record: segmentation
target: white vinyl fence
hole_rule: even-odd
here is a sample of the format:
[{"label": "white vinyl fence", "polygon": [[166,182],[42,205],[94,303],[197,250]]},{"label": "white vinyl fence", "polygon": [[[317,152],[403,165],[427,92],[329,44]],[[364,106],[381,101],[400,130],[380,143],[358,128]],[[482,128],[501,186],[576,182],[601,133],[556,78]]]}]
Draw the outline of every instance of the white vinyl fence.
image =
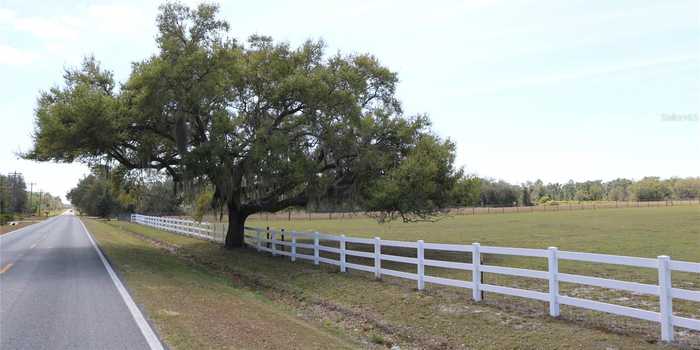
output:
[{"label": "white vinyl fence", "polygon": [[[372,239],[323,234],[318,232],[300,232],[246,227],[246,244],[260,251],[265,251],[274,255],[289,256],[292,262],[301,259],[312,261],[316,265],[323,263],[338,266],[341,273],[351,269],[373,273],[376,278],[387,275],[416,281],[418,290],[425,289],[425,283],[429,283],[471,289],[474,301],[480,301],[483,291],[543,301],[549,303],[549,314],[554,317],[559,316],[561,304],[660,323],[662,341],[673,341],[675,326],[700,331],[700,320],[673,315],[673,299],[680,299],[700,303],[700,291],[674,288],[671,283],[671,275],[673,271],[700,273],[700,263],[672,260],[667,256],[660,256],[656,259],[565,251],[561,251],[554,247],[540,249],[482,246],[478,243],[468,244],[451,244],[387,240],[376,237]],[[626,291],[659,297],[660,308],[658,312],[567,296],[559,294],[559,282],[564,282]],[[558,265],[560,260],[601,263],[658,270],[658,285],[647,284],[563,273],[559,272]],[[209,224],[177,219],[132,215],[131,221],[169,231],[221,242],[222,238],[214,238]],[[548,263],[548,271],[486,265],[481,263],[481,254],[492,254],[544,258]],[[482,283],[481,272],[540,279],[548,282],[548,292],[543,292]],[[426,266],[472,271],[473,280],[469,281],[425,275]],[[425,251],[445,251],[471,254],[471,263],[425,259]],[[382,247],[392,247],[416,249],[416,257],[382,254]],[[389,261],[415,265],[415,273],[382,268],[382,261]],[[373,260],[373,266],[347,262],[348,256],[367,258]],[[347,243],[368,245],[370,251],[351,250],[346,248]],[[320,256],[321,252],[337,254],[338,260]],[[333,246],[322,245],[322,242],[338,242]],[[308,254],[299,253],[298,248],[314,253]],[[280,247],[290,247],[288,251]],[[284,235],[290,239],[285,242]]]},{"label": "white vinyl fence", "polygon": [[213,227],[209,224],[204,222],[199,222],[175,218],[165,217],[148,216],[136,214],[131,214],[131,222],[137,223],[153,227],[159,229],[172,232],[193,236],[198,238],[220,242],[223,242],[222,237],[216,237]]}]

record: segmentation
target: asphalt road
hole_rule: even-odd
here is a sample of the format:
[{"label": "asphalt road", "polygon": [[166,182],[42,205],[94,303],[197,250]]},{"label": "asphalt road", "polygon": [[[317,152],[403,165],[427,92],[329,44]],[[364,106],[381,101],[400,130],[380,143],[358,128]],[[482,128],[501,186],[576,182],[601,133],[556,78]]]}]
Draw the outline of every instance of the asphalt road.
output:
[{"label": "asphalt road", "polygon": [[0,350],[21,349],[162,349],[160,343],[121,283],[95,247],[79,219],[72,215],[62,215],[0,237]]}]

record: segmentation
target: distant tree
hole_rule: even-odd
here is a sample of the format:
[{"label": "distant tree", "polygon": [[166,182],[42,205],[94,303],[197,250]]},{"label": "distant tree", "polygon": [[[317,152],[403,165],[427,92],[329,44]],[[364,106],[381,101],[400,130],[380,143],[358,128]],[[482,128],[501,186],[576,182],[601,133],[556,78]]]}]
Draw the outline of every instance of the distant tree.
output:
[{"label": "distant tree", "polygon": [[629,200],[630,195],[629,192],[630,186],[632,185],[633,181],[623,178],[619,178],[608,182],[604,184],[607,193],[606,196],[608,200],[617,201],[624,201]]},{"label": "distant tree", "polygon": [[98,175],[90,174],[79,181],[78,185],[70,191],[67,195],[68,200],[81,212],[88,215],[108,218],[114,214],[119,208],[119,203],[116,195],[113,190],[110,182]]},{"label": "distant tree", "polygon": [[9,193],[10,198],[8,210],[12,212],[19,214],[26,212],[27,206],[27,195],[26,184],[22,175],[17,173],[15,174],[8,174],[5,180],[6,184],[6,189]]},{"label": "distant tree", "polygon": [[180,206],[182,202],[182,196],[177,193],[174,189],[174,185],[171,180],[170,180],[147,183],[140,192],[137,201],[136,211],[140,213],[160,215],[171,215],[181,213]]},{"label": "distant tree", "polygon": [[529,187],[523,184],[522,189],[521,204],[524,206],[531,206],[533,205],[531,197],[531,192]]},{"label": "distant tree", "polygon": [[588,184],[589,200],[596,201],[598,201],[604,199],[605,195],[604,188],[601,180],[597,180],[593,181],[587,181]]},{"label": "distant tree", "polygon": [[480,203],[479,202],[481,193],[481,179],[475,176],[466,176],[460,179],[459,179],[454,188],[454,206],[474,206]]},{"label": "distant tree", "polygon": [[688,177],[690,178],[677,179],[673,182],[672,187],[672,191],[674,199],[695,199],[700,198],[700,177]]},{"label": "distant tree", "polygon": [[631,192],[634,199],[641,201],[656,201],[670,199],[671,195],[671,190],[666,183],[662,181],[659,177],[646,177],[631,185]]},{"label": "distant tree", "polygon": [[397,75],[369,55],[325,56],[323,43],[309,41],[297,48],[274,42],[269,37],[251,36],[246,45],[227,37],[228,23],[217,18],[217,6],[203,4],[194,10],[173,2],[161,7],[158,19],[157,54],[134,65],[128,81],[118,90],[111,73],[102,69],[94,59],[87,59],[81,68],[65,72],[65,87],[53,88],[41,94],[36,112],[36,130],[33,149],[24,156],[29,159],[95,163],[119,163],[127,169],[153,169],[167,173],[178,183],[205,179],[214,187],[213,206],[227,208],[229,222],[226,247],[243,246],[243,226],[248,216],[261,211],[275,212],[293,206],[305,206],[319,198],[335,197],[348,198],[358,207],[387,214],[381,218],[426,219],[450,205],[452,189],[462,174],[454,165],[454,143],[439,139],[431,130],[427,116],[405,117],[396,96]]},{"label": "distant tree", "polygon": [[486,179],[482,179],[481,182],[482,185],[481,190],[481,204],[487,206],[512,206],[513,204],[518,202],[521,196],[521,187],[513,185],[501,180],[497,181]]},{"label": "distant tree", "polygon": [[573,199],[577,201],[584,201],[589,200],[590,197],[588,192],[584,189],[577,189],[576,191]]},{"label": "distant tree", "polygon": [[575,200],[576,194],[577,191],[575,182],[573,180],[569,180],[566,184],[562,186],[562,192],[563,200]]},{"label": "distant tree", "polygon": [[577,183],[575,185],[576,191],[573,199],[579,201],[594,201],[601,200],[605,197],[605,193],[603,185],[601,180],[596,180],[594,181],[588,181]]},{"label": "distant tree", "polygon": [[542,180],[541,179],[537,179],[534,183],[528,185],[529,190],[530,194],[530,200],[535,202],[539,202],[540,198],[546,195],[547,195],[546,189],[544,184]]},{"label": "distant tree", "polygon": [[115,167],[100,167],[93,170],[95,175],[103,177],[109,184],[119,203],[119,210],[131,213],[136,212],[149,215],[176,215],[182,212],[181,204],[183,203],[184,195],[170,178],[157,173],[141,172],[131,172],[120,165]]},{"label": "distant tree", "polygon": [[548,197],[553,200],[564,200],[562,189],[562,185],[558,183],[549,183],[545,185],[545,192]]},{"label": "distant tree", "polygon": [[9,182],[5,175],[0,174],[0,224],[3,224],[7,221],[12,220],[13,217],[11,209],[11,205],[12,199],[10,191],[8,186]]}]

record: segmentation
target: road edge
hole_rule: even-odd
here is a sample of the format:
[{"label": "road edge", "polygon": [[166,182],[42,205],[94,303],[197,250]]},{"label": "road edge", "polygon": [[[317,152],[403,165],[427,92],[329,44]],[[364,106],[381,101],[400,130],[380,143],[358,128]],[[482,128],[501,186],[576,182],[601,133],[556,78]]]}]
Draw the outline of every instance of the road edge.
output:
[{"label": "road edge", "polygon": [[97,245],[92,237],[92,235],[80,218],[77,218],[81,225],[85,233],[98,255],[109,275],[112,281],[126,305],[129,311],[149,346],[153,350],[165,350],[165,348],[138,306],[134,302],[130,294],[100,249]]}]

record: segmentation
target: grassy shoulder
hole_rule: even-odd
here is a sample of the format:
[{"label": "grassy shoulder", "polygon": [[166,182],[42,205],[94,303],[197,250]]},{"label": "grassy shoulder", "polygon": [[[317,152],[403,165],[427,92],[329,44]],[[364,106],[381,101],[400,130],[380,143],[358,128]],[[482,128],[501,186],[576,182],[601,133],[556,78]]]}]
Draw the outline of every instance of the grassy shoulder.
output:
[{"label": "grassy shoulder", "polygon": [[118,227],[91,219],[83,219],[86,225],[114,266],[125,280],[137,303],[142,304],[166,344],[173,349],[299,349],[356,348],[357,344],[338,334],[334,329],[301,319],[285,304],[276,302],[262,294],[248,288],[226,274],[219,274],[202,265],[175,254],[153,241],[145,240],[126,232]]},{"label": "grassy shoulder", "polygon": [[56,215],[51,215],[49,216],[31,216],[15,221],[15,224],[13,225],[8,224],[0,225],[0,235],[6,234],[34,224],[38,223]]},{"label": "grassy shoulder", "polygon": [[[177,259],[184,260],[214,275],[234,280],[236,284],[283,304],[298,316],[315,324],[342,331],[349,337],[359,340],[361,348],[373,344],[384,346],[396,344],[403,348],[442,349],[476,348],[483,349],[517,348],[522,349],[656,349],[670,346],[657,344],[658,330],[655,325],[638,323],[630,320],[565,308],[560,319],[546,317],[546,304],[508,297],[489,296],[481,303],[471,302],[468,290],[430,286],[425,292],[417,292],[412,282],[390,278],[375,282],[369,274],[359,273],[341,274],[331,267],[318,267],[302,262],[292,263],[285,259],[257,253],[249,249],[228,251],[215,244],[159,231],[144,226],[112,221],[109,226],[158,247]],[[281,348],[293,347],[294,343],[290,342]]]}]

